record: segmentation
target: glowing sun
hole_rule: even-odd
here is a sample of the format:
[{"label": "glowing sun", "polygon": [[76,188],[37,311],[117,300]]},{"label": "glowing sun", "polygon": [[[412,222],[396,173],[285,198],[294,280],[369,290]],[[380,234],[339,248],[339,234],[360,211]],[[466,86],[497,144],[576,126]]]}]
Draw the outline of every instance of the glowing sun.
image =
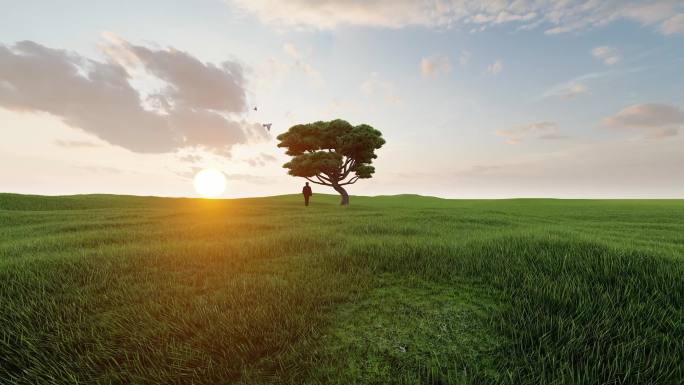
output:
[{"label": "glowing sun", "polygon": [[226,185],[226,179],[223,173],[214,169],[203,169],[196,174],[194,178],[194,186],[197,193],[204,198],[214,198],[219,196],[224,192]]}]

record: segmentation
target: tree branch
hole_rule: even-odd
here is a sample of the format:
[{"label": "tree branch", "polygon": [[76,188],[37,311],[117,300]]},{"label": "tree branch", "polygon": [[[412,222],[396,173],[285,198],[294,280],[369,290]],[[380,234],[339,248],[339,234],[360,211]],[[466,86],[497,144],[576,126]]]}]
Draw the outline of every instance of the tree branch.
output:
[{"label": "tree branch", "polygon": [[344,163],[342,167],[342,168],[345,172],[347,170],[347,166],[352,162],[353,158],[347,157],[347,158]]},{"label": "tree branch", "polygon": [[325,175],[325,176],[321,173],[319,173],[315,175],[317,178],[322,179],[327,182],[330,183],[332,183],[332,180],[329,176]]},{"label": "tree branch", "polygon": [[359,178],[358,176],[354,176],[346,182],[339,184],[340,186],[354,184]]},{"label": "tree branch", "polygon": [[345,169],[343,173],[340,179],[340,180],[344,180],[349,174],[354,167],[356,163],[352,158],[349,158],[347,162],[349,162],[348,168]]},{"label": "tree branch", "polygon": [[326,186],[330,186],[330,185],[325,183],[317,182],[309,178],[310,177],[305,177],[309,182],[317,184]]},{"label": "tree branch", "polygon": [[[352,159],[347,157],[345,161],[341,167],[340,168],[340,174],[341,174],[345,175],[348,171],[348,167]],[[344,178],[343,176],[342,180]]]},{"label": "tree branch", "polygon": [[[320,184],[330,186],[333,184],[331,182],[326,180],[327,179],[320,177],[322,176],[316,175],[316,177],[320,182]],[[325,182],[327,181],[328,183]]]}]

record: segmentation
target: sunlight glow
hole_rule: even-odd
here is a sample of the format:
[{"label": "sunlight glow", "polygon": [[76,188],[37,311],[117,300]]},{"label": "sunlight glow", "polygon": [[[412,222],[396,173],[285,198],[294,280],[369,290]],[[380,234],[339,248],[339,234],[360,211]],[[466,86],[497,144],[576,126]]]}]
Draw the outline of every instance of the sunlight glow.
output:
[{"label": "sunlight glow", "polygon": [[226,179],[223,173],[214,169],[204,169],[197,173],[194,178],[194,186],[197,193],[204,198],[215,198],[220,196],[225,191],[226,183]]}]

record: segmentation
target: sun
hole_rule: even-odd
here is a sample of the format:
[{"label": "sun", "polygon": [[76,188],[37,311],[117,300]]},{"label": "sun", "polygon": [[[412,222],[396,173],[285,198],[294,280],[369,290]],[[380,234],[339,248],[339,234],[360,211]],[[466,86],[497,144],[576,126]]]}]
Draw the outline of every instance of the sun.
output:
[{"label": "sun", "polygon": [[225,191],[226,183],[226,179],[223,173],[214,169],[203,169],[196,174],[194,178],[194,186],[197,193],[204,198],[215,198],[220,196]]}]

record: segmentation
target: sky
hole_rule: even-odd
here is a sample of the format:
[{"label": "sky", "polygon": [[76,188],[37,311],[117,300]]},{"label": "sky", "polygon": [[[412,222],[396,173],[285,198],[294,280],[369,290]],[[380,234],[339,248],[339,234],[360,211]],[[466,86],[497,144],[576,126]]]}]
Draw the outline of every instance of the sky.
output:
[{"label": "sky", "polygon": [[[376,174],[349,187],[351,195],[419,194],[453,198],[557,197],[562,198],[684,198],[684,1],[572,0],[551,1],[529,0],[330,0],[60,1],[0,1],[0,191],[44,195],[99,193],[196,197],[192,178],[200,169],[215,168],[227,175],[226,197],[261,196],[300,192],[304,179],[288,176],[282,166],[288,159],[275,137],[295,124],[340,118],[355,124],[369,124],[382,132],[387,144],[377,152]],[[316,185],[313,192],[335,192]],[[261,126],[272,122],[271,133]]]}]

